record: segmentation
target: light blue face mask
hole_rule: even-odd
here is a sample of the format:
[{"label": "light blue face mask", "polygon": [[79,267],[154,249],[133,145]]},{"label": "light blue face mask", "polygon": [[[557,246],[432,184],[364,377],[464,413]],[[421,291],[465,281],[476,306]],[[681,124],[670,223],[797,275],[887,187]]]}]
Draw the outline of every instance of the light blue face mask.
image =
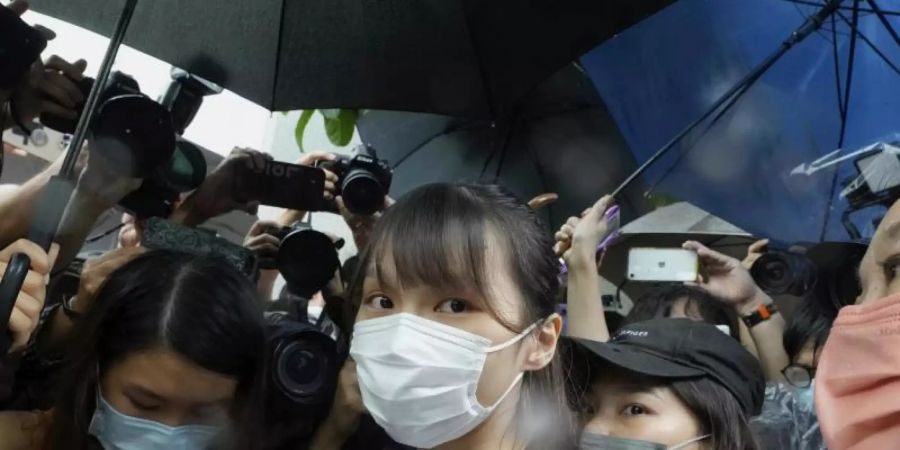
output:
[{"label": "light blue face mask", "polygon": [[149,420],[128,416],[117,411],[99,395],[98,402],[89,427],[89,433],[97,438],[105,450],[207,450],[213,442],[219,431],[219,427],[200,425],[189,425],[173,427]]},{"label": "light blue face mask", "polygon": [[810,385],[805,388],[794,388],[794,394],[796,402],[801,405],[805,408],[812,411],[814,407],[814,390],[815,380],[813,379],[810,383]]},{"label": "light blue face mask", "polygon": [[710,435],[699,436],[671,447],[668,447],[664,444],[647,441],[624,438],[585,432],[582,436],[579,446],[579,450],[675,450],[682,449],[694,443],[710,437]]}]

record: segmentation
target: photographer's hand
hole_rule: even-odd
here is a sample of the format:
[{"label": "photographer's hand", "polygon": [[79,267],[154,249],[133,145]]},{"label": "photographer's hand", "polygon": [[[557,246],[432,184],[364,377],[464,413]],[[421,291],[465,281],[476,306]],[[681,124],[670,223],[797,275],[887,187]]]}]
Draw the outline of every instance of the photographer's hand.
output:
[{"label": "photographer's hand", "polygon": [[87,65],[86,61],[82,60],[71,63],[54,54],[44,62],[38,61],[34,63],[26,78],[15,90],[12,96],[12,100],[18,120],[22,123],[27,125],[42,113],[49,113],[69,119],[75,119],[79,116],[76,109],[78,104],[84,101],[84,96],[76,83],[83,78],[83,73]]},{"label": "photographer's hand", "polygon": [[751,244],[748,248],[746,257],[742,260],[742,264],[746,269],[750,270],[755,262],[765,253],[770,240],[766,239],[761,239],[763,240],[758,240]]},{"label": "photographer's hand", "polygon": [[252,215],[256,214],[260,203],[249,196],[250,192],[241,176],[248,167],[260,167],[265,166],[267,160],[272,160],[272,156],[252,149],[235,148],[231,153],[213,172],[209,174],[199,188],[189,195],[182,204],[177,207],[170,218],[174,222],[189,226],[198,225],[214,217],[236,210],[240,210]]},{"label": "photographer's hand", "polygon": [[38,323],[45,299],[50,270],[58,252],[58,245],[52,245],[49,254],[36,244],[24,239],[20,239],[4,249],[0,253],[0,274],[4,273],[11,258],[15,253],[24,253],[29,257],[31,265],[15,303],[9,321],[8,330],[12,337],[12,344],[8,353],[16,353],[24,349],[28,343],[32,334]]},{"label": "photographer's hand", "polygon": [[281,225],[273,221],[257,221],[250,229],[244,241],[244,247],[250,250],[256,255],[260,268],[260,274],[257,284],[257,291],[262,301],[266,302],[272,300],[275,282],[279,274],[276,264],[276,260],[282,240],[273,233],[281,229]]},{"label": "photographer's hand", "polygon": [[114,250],[96,258],[88,259],[84,264],[78,289],[77,300],[71,303],[77,313],[85,313],[94,299],[97,293],[106,280],[113,272],[144,253],[146,249],[142,247],[128,247]]},{"label": "photographer's hand", "polygon": [[348,438],[356,431],[361,417],[366,411],[362,401],[357,378],[356,365],[352,359],[348,359],[344,364],[339,375],[338,385],[329,415],[317,430],[313,438],[310,450],[331,450],[341,448]]},{"label": "photographer's hand", "polygon": [[[715,298],[731,306],[740,317],[750,315],[761,306],[773,303],[772,299],[756,285],[748,269],[743,266],[741,261],[713,250],[696,241],[688,241],[683,244],[683,248],[696,252],[705,275],[701,275],[694,284],[710,293]],[[750,332],[757,349],[760,362],[768,380],[773,381],[783,381],[782,369],[788,365],[790,361],[783,347],[783,337],[785,322],[781,314],[776,311],[771,317],[753,326]]]},{"label": "photographer's hand", "polygon": [[91,231],[98,218],[105,212],[113,207],[127,195],[140,187],[143,180],[124,176],[116,170],[97,152],[85,147],[80,156],[86,156],[86,165],[81,173],[72,196],[66,208],[57,233],[57,239],[61,246],[60,255],[57,261],[57,268],[67,266],[81,249],[85,239]]},{"label": "photographer's hand", "polygon": [[391,207],[395,202],[391,197],[386,196],[381,210],[371,215],[361,215],[353,213],[347,208],[341,196],[338,196],[335,201],[339,212],[351,230],[358,251],[361,251],[368,243],[370,235],[373,230],[375,225],[382,216],[384,211]]}]

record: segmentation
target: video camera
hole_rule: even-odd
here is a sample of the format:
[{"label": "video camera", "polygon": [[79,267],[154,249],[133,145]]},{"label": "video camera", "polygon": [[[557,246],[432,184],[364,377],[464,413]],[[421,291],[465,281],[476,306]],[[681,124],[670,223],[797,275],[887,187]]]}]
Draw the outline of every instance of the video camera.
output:
[{"label": "video camera", "polygon": [[[221,92],[221,88],[178,69],[173,69],[171,82],[160,104],[141,93],[139,84],[131,77],[120,72],[113,72],[101,92],[99,109],[90,127],[92,149],[116,169],[132,177],[144,180],[140,188],[127,196],[120,202],[120,206],[139,218],[168,216],[174,208],[174,204],[180,194],[197,188],[206,177],[206,164],[201,149],[180,137],[199,109],[204,96]],[[73,133],[79,119],[69,119],[44,113],[40,121],[48,127],[64,133]],[[86,76],[78,84],[86,99],[95,80]],[[79,116],[83,112],[84,102],[78,108]]]},{"label": "video camera", "polygon": [[321,161],[316,166],[338,174],[339,182],[336,194],[341,195],[348,210],[354,213],[364,215],[371,215],[377,211],[383,206],[385,197],[388,193],[392,182],[392,169],[386,160],[378,160],[376,151],[372,146],[360,145],[354,149],[352,156],[338,155],[334,161]]}]

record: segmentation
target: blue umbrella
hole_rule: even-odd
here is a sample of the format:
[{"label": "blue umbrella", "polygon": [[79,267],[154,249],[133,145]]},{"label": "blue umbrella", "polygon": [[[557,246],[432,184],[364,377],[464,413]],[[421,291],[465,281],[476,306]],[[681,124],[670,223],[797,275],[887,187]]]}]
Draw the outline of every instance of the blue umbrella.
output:
[{"label": "blue umbrella", "polygon": [[[849,215],[859,202],[852,204],[842,192],[857,172],[858,159],[871,154],[852,152],[876,142],[900,140],[900,7],[900,0],[790,1],[786,0],[682,0],[591,51],[580,60],[600,93],[638,161],[646,161],[689,124],[716,104],[722,105],[639,175],[650,190],[692,203],[755,234],[787,242],[848,241],[867,237],[873,230],[872,221],[879,213],[877,209]],[[770,62],[770,55],[804,22],[813,33]],[[746,77],[757,66],[771,62],[759,77]],[[750,81],[748,89],[734,89],[741,81]]]}]

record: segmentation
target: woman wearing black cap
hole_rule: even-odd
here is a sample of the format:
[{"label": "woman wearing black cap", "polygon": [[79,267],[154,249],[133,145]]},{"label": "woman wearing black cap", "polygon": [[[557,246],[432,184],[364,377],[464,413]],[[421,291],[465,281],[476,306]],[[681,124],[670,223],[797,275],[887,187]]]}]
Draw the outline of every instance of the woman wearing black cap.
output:
[{"label": "woman wearing black cap", "polygon": [[630,325],[621,330],[607,343],[576,339],[576,362],[588,381],[580,398],[585,414],[580,449],[717,450],[758,450],[747,422],[749,418],[759,413],[763,400],[765,379],[758,362],[739,342],[724,335],[716,327],[687,319],[656,319]]}]

